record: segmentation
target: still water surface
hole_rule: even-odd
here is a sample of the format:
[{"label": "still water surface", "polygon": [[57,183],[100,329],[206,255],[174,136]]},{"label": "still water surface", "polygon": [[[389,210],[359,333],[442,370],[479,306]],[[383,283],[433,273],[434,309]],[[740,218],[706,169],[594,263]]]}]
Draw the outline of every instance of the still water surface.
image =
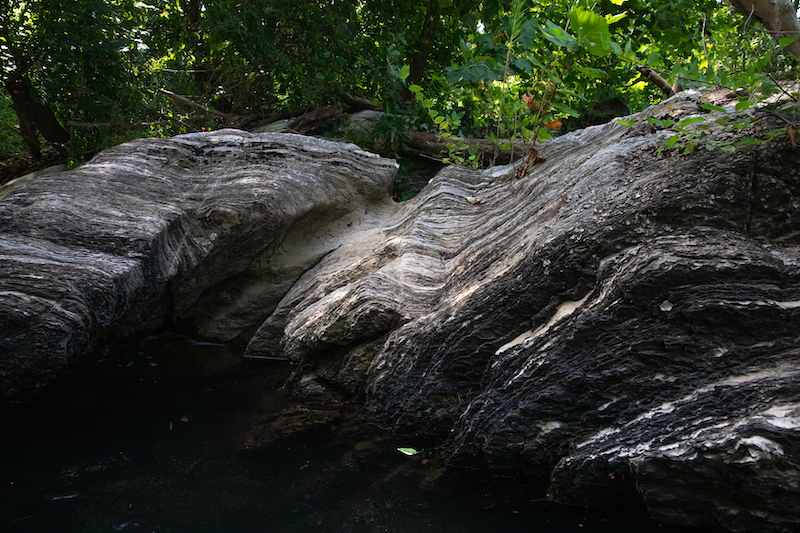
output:
[{"label": "still water surface", "polygon": [[[177,336],[163,336],[120,347],[102,361],[78,369],[30,403],[0,406],[0,529],[3,533],[96,532],[157,532],[184,533],[285,532],[501,533],[508,532],[564,533],[638,533],[671,531],[648,520],[641,509],[591,511],[541,501],[545,488],[532,482],[495,479],[444,468],[444,455],[430,442],[393,435],[360,421],[347,405],[302,399],[281,388],[291,369],[286,362],[243,359],[243,346],[200,343]],[[411,457],[397,451],[397,447],[411,447],[421,452]]]}]

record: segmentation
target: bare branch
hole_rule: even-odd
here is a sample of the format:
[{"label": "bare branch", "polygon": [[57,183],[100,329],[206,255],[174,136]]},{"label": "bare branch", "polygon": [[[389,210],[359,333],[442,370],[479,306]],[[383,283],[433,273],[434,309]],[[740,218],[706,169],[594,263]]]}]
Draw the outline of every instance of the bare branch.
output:
[{"label": "bare branch", "polygon": [[653,83],[668,97],[673,96],[675,93],[672,86],[661,76],[651,68],[643,65],[637,65],[636,69],[646,78]]}]

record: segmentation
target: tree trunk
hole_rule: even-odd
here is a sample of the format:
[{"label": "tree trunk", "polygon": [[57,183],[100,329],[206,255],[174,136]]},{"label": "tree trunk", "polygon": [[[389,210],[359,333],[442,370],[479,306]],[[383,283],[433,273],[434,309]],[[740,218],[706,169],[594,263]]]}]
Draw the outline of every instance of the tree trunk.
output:
[{"label": "tree trunk", "polygon": [[23,75],[11,73],[6,81],[5,86],[12,100],[12,106],[18,118],[20,126],[20,132],[30,152],[33,159],[37,161],[41,159],[41,147],[37,133],[37,129],[46,140],[54,144],[59,152],[63,151],[62,145],[70,140],[70,133],[61,126],[50,107],[40,101],[29,79]]},{"label": "tree trunk", "polygon": [[34,161],[41,161],[41,146],[38,137],[37,131],[32,119],[29,114],[27,109],[23,102],[22,88],[14,81],[10,79],[5,82],[6,89],[11,98],[13,108],[17,116],[20,128],[19,131]]},{"label": "tree trunk", "polygon": [[[792,37],[800,33],[800,22],[798,21],[796,9],[791,0],[729,0],[735,11],[745,16],[751,16],[762,23],[775,40],[785,37]],[[800,41],[796,41],[785,48],[796,60],[800,60]]]},{"label": "tree trunk", "polygon": [[439,0],[431,0],[428,5],[421,32],[418,41],[418,45],[416,54],[410,65],[410,73],[408,79],[409,86],[415,84],[419,85],[425,73],[428,58],[435,42],[435,35],[439,22]]},{"label": "tree trunk", "polygon": [[197,88],[198,94],[206,94],[208,88],[210,84],[211,74],[211,70],[208,64],[208,57],[210,53],[208,45],[202,41],[202,37],[201,14],[203,10],[203,6],[201,0],[189,0],[187,8],[188,30],[189,42],[196,61],[193,74]]}]

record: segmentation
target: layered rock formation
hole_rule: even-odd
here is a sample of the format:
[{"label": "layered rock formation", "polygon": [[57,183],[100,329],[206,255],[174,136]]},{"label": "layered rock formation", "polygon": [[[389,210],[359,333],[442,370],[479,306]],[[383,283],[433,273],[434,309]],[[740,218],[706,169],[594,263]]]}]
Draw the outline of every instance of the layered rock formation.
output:
[{"label": "layered rock formation", "polygon": [[[653,516],[667,523],[724,526],[738,531],[800,528],[800,439],[800,366],[797,331],[800,324],[800,257],[798,250],[800,155],[782,141],[736,150],[656,152],[674,132],[649,125],[642,114],[632,129],[613,122],[554,139],[541,150],[546,159],[517,181],[509,174],[494,177],[452,166],[439,174],[421,194],[379,228],[354,236],[299,279],[250,343],[250,353],[284,354],[306,367],[308,376],[364,395],[364,416],[394,430],[442,436],[452,451],[451,463],[509,475],[549,475],[557,501],[599,505],[643,497]],[[652,115],[673,120],[701,114],[700,98],[715,97],[714,104],[729,105],[719,94],[704,96],[688,93],[647,111]],[[714,143],[729,142],[731,133],[719,128],[707,138]]]},{"label": "layered rock formation", "polygon": [[45,384],[93,350],[108,345],[123,336],[178,321],[191,322],[198,335],[227,340],[263,322],[297,277],[343,241],[348,232],[395,205],[388,196],[397,165],[351,146],[282,133],[254,135],[232,129],[210,133],[185,135],[170,139],[141,139],[110,149],[72,171],[46,174],[23,183],[9,183],[0,192],[0,392],[8,398]]},{"label": "layered rock formation", "polygon": [[[199,335],[227,339],[258,325],[247,349],[250,355],[289,357],[297,365],[298,391],[345,390],[363,404],[362,415],[396,431],[440,436],[451,453],[451,463],[499,474],[548,476],[557,501],[597,505],[643,498],[653,516],[666,523],[722,526],[735,531],[796,531],[800,525],[800,370],[798,330],[800,311],[800,154],[780,139],[735,150],[658,151],[674,133],[646,122],[645,115],[676,120],[704,113],[701,100],[734,110],[729,95],[686,92],[639,115],[633,128],[612,122],[557,138],[540,149],[545,158],[517,180],[512,169],[483,173],[448,166],[412,201],[393,205],[387,193],[396,165],[351,147],[293,136],[228,131],[125,144],[70,172],[42,176],[4,192],[0,205],[0,370],[6,395],[46,380],[88,351],[124,334],[176,320],[189,320]],[[781,123],[767,114],[743,131],[713,126],[701,140],[714,146],[747,135],[758,137]]]}]

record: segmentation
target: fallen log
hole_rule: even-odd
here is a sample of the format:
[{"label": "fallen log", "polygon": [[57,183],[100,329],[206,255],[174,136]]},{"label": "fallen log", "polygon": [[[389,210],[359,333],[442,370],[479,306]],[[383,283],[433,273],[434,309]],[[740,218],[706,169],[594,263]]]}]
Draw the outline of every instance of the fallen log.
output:
[{"label": "fallen log", "polygon": [[486,139],[476,139],[456,137],[445,138],[433,133],[420,131],[406,132],[405,144],[408,148],[401,151],[411,154],[417,155],[439,161],[449,158],[451,163],[455,157],[463,158],[464,163],[468,164],[471,156],[475,156],[479,162],[478,166],[485,168],[496,165],[507,164],[522,157],[526,149],[526,145],[520,142],[512,144],[506,143],[506,147]]}]

